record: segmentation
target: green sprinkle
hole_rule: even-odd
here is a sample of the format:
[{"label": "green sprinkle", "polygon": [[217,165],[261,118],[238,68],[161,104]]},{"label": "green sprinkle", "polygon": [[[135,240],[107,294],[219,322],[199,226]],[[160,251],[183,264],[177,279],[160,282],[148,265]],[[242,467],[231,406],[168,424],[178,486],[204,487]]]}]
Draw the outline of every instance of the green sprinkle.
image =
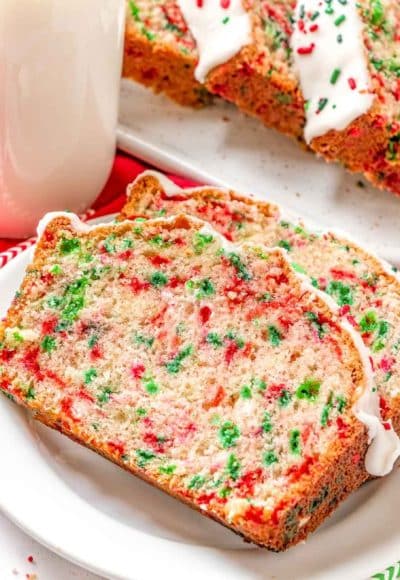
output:
[{"label": "green sprinkle", "polygon": [[134,241],[129,238],[124,238],[122,242],[122,248],[126,250],[131,248],[134,246],[133,242]]},{"label": "green sprinkle", "polygon": [[112,390],[110,387],[104,387],[101,392],[97,395],[97,400],[99,404],[104,404],[109,402],[110,398],[111,395],[113,391]]},{"label": "green sprinkle", "polygon": [[19,331],[14,331],[12,335],[13,340],[17,343],[22,343],[24,342],[24,338],[23,337],[20,333]]},{"label": "green sprinkle", "polygon": [[326,332],[326,329],[323,324],[319,320],[319,318],[317,314],[313,312],[309,311],[308,310],[305,314],[306,319],[310,321],[310,323],[314,326],[318,333],[318,337],[321,339],[323,338]]},{"label": "green sprinkle", "polygon": [[289,447],[292,454],[296,455],[300,455],[301,453],[300,435],[300,431],[297,429],[295,429],[290,431],[289,440]]},{"label": "green sprinkle", "polygon": [[328,402],[324,406],[321,413],[321,423],[322,427],[326,427],[328,425],[329,417],[330,414],[333,408],[332,398],[332,394],[331,392],[328,398]]},{"label": "green sprinkle", "polygon": [[215,294],[215,288],[213,284],[209,278],[207,278],[201,281],[200,281],[198,285],[198,289],[196,293],[196,298],[201,299],[201,298]]},{"label": "green sprinkle", "polygon": [[272,426],[270,413],[266,412],[265,411],[261,427],[264,433],[268,433],[272,431]]},{"label": "green sprinkle", "polygon": [[145,26],[142,26],[142,27],[141,31],[146,38],[150,41],[153,41],[156,37],[156,35],[148,30]]},{"label": "green sprinkle", "polygon": [[147,414],[147,410],[145,408],[141,407],[140,407],[136,409],[136,414],[141,417],[146,416]]},{"label": "green sprinkle", "polygon": [[321,385],[320,381],[315,379],[311,378],[307,379],[297,388],[296,393],[297,398],[301,399],[305,399],[313,402],[317,400],[320,390]]},{"label": "green sprinkle", "polygon": [[230,252],[227,257],[229,261],[236,271],[239,278],[245,281],[248,281],[252,279],[252,277],[245,265],[238,254]]},{"label": "green sprinkle", "polygon": [[159,386],[154,379],[155,378],[149,377],[143,377],[142,381],[144,385],[144,387],[148,394],[153,395],[157,394],[159,392],[160,388]]},{"label": "green sprinkle", "polygon": [[90,368],[89,370],[85,371],[84,376],[84,383],[85,385],[89,385],[98,375],[98,374],[95,368]]},{"label": "green sprinkle", "polygon": [[227,465],[226,469],[230,476],[234,481],[238,479],[240,471],[240,463],[236,456],[234,454],[230,454],[228,458]]},{"label": "green sprinkle", "polygon": [[376,57],[371,57],[370,61],[371,63],[377,71],[381,71],[383,69],[384,65],[384,60],[375,58]]},{"label": "green sprinkle", "polygon": [[41,343],[41,347],[44,352],[51,353],[56,347],[56,340],[53,336],[46,335]]},{"label": "green sprinkle", "polygon": [[339,78],[341,73],[341,69],[337,68],[335,68],[332,73],[330,79],[330,83],[333,85],[335,85]]},{"label": "green sprinkle", "polygon": [[30,386],[27,391],[25,395],[26,400],[34,400],[36,397],[36,393],[34,387]]},{"label": "green sprinkle", "polygon": [[284,389],[283,389],[278,399],[279,406],[283,408],[288,406],[290,404],[292,397],[291,393],[288,390]]},{"label": "green sprinkle", "polygon": [[60,275],[64,272],[63,271],[60,265],[56,264],[51,268],[51,270],[50,271],[52,275]]},{"label": "green sprinkle", "polygon": [[252,393],[251,389],[248,385],[244,385],[246,386],[243,386],[240,392],[240,396],[244,399],[251,399],[252,397]]},{"label": "green sprinkle", "polygon": [[214,241],[214,237],[210,234],[203,234],[199,232],[196,232],[194,236],[193,243],[194,250],[196,254],[201,254],[202,252],[206,247],[208,245]]},{"label": "green sprinkle", "polygon": [[99,337],[97,334],[94,334],[89,338],[88,343],[88,347],[91,349],[98,343]]},{"label": "green sprinkle", "polygon": [[210,344],[216,348],[224,346],[223,345],[223,341],[219,336],[217,333],[213,332],[207,334],[206,339],[206,343]]},{"label": "green sprinkle", "polygon": [[136,22],[140,22],[140,11],[138,7],[134,1],[133,0],[129,0],[129,6],[130,12],[132,16]]},{"label": "green sprinkle", "polygon": [[222,487],[218,493],[218,494],[221,498],[225,499],[232,493],[232,489],[227,487],[224,487],[223,489]]},{"label": "green sprinkle", "polygon": [[170,464],[172,465],[164,466],[160,466],[159,468],[159,472],[165,475],[173,475],[176,470],[177,465]]},{"label": "green sprinkle", "polygon": [[221,427],[219,431],[219,438],[223,448],[227,448],[234,447],[240,435],[240,431],[238,427],[233,423],[227,420]]},{"label": "green sprinkle", "polygon": [[341,396],[341,395],[336,397],[336,400],[337,410],[340,415],[343,412],[347,405],[347,402],[345,398],[345,397]]},{"label": "green sprinkle", "polygon": [[379,322],[378,329],[378,337],[382,338],[387,336],[390,326],[388,322],[384,320],[382,320]]},{"label": "green sprinkle", "polygon": [[175,358],[165,364],[167,370],[170,374],[174,374],[178,373],[181,369],[184,359],[188,357],[192,354],[194,350],[192,345],[188,345],[177,354]]},{"label": "green sprinkle", "polygon": [[161,287],[166,285],[168,281],[168,280],[167,276],[162,272],[159,271],[155,272],[151,275],[149,280],[152,286],[155,287]]},{"label": "green sprinkle", "polygon": [[252,388],[258,389],[256,390],[259,392],[264,392],[266,388],[266,383],[264,380],[257,378],[252,378],[250,382]]},{"label": "green sprinkle", "polygon": [[114,235],[116,234],[111,234],[104,240],[103,244],[104,248],[107,252],[108,253],[115,253],[116,249],[116,247],[114,241],[116,236]]},{"label": "green sprinkle", "polygon": [[161,248],[165,247],[169,247],[171,244],[171,242],[167,241],[164,240],[161,235],[157,235],[155,236],[149,240],[149,243],[153,245]]},{"label": "green sprinkle", "polygon": [[373,311],[368,311],[361,319],[359,323],[360,329],[364,332],[368,333],[370,332],[374,332],[378,327],[378,321],[376,313]]},{"label": "green sprinkle", "polygon": [[292,250],[292,246],[287,240],[283,240],[283,239],[279,241],[277,245],[282,248],[283,248],[289,252]]},{"label": "green sprinkle", "polygon": [[60,297],[56,296],[50,296],[47,301],[47,303],[48,307],[53,309],[58,308],[62,305],[63,301],[64,300]]},{"label": "green sprinkle", "polygon": [[268,292],[267,292],[263,294],[258,298],[258,301],[263,302],[268,302],[272,301],[272,295]]},{"label": "green sprinkle", "polygon": [[60,243],[60,250],[61,254],[66,255],[67,255],[79,250],[81,246],[81,241],[77,238],[62,238],[61,242]]},{"label": "green sprinkle", "polygon": [[235,342],[236,346],[240,349],[244,347],[245,343],[244,339],[237,335],[237,333],[231,330],[226,333],[225,338],[231,340]]},{"label": "green sprinkle", "polygon": [[134,338],[134,342],[137,344],[142,344],[150,348],[152,347],[155,339],[152,337],[147,337],[137,332]]},{"label": "green sprinkle", "polygon": [[345,284],[340,281],[331,281],[326,288],[326,292],[330,295],[334,297],[339,306],[348,305],[352,305],[354,301],[354,298],[352,290],[350,286]]},{"label": "green sprinkle", "polygon": [[334,22],[335,26],[339,26],[346,20],[346,16],[344,15],[340,15]]},{"label": "green sprinkle", "polygon": [[201,475],[195,475],[191,480],[189,483],[188,488],[189,489],[193,489],[197,490],[201,488],[204,485],[205,481],[205,477]]},{"label": "green sprinkle", "polygon": [[318,102],[317,112],[322,112],[323,110],[326,106],[328,102],[328,99],[326,98],[320,98]]},{"label": "green sprinkle", "polygon": [[274,451],[267,451],[263,456],[263,461],[264,465],[269,466],[274,465],[272,464],[278,463],[278,459]]},{"label": "green sprinkle", "polygon": [[278,346],[282,340],[282,336],[278,329],[275,326],[272,325],[268,326],[268,336],[270,343],[274,346]]},{"label": "green sprinkle", "polygon": [[382,24],[384,22],[385,18],[385,13],[383,5],[381,0],[371,0],[371,22],[374,26],[378,26]]},{"label": "green sprinkle", "polygon": [[138,460],[138,466],[142,468],[146,466],[150,461],[156,457],[156,455],[152,452],[151,451],[138,449],[137,451],[136,449],[136,453]]}]

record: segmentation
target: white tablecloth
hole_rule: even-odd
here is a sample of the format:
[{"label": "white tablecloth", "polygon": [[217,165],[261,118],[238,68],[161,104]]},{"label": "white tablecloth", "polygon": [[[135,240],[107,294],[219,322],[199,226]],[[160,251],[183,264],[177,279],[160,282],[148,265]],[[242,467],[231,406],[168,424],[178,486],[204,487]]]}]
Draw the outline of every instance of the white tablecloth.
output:
[{"label": "white tablecloth", "polygon": [[[29,537],[0,513],[0,580],[26,580],[26,574],[37,574],[37,580],[100,580],[100,577],[85,571],[54,554]],[[34,563],[30,563],[28,559],[31,555],[34,559]]]}]

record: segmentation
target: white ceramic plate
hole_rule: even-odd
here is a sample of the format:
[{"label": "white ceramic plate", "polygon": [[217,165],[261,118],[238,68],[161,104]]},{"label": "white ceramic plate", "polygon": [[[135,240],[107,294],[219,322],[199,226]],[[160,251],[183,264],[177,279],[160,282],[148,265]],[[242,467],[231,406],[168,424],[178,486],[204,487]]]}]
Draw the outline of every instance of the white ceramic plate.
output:
[{"label": "white ceramic plate", "polygon": [[[234,534],[183,505],[59,434],[33,421],[28,414],[2,396],[0,402],[0,454],[2,466],[0,480],[0,509],[24,530],[49,548],[72,561],[108,578],[120,578],[132,580],[150,580],[162,578],[166,580],[274,579],[285,580],[341,579],[362,580],[390,566],[400,558],[400,521],[398,515],[400,495],[400,471],[396,470],[390,477],[367,484],[342,505],[335,515],[305,543],[283,554],[274,554],[245,544]],[[22,279],[32,253],[31,249],[21,253],[0,270],[0,317],[4,315],[11,300]],[[393,564],[393,576],[390,571],[376,578],[394,578],[400,568]]]}]

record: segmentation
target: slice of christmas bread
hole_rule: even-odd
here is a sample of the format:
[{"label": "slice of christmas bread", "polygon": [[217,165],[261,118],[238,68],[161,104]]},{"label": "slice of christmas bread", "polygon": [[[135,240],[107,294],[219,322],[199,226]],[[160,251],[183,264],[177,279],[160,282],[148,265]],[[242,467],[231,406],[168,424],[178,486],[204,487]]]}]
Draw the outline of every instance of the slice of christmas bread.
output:
[{"label": "slice of christmas bread", "polygon": [[309,284],[292,270],[282,251],[251,244],[232,245],[202,221],[182,215],[175,218],[132,222],[86,228],[76,217],[59,213],[43,223],[34,260],[4,322],[1,339],[0,387],[9,397],[33,411],[36,418],[85,445],[254,542],[275,550],[281,550],[303,539],[329,515],[336,505],[367,478],[366,466],[384,474],[387,448],[392,434],[381,425],[362,344],[350,328],[345,328],[330,307]]},{"label": "slice of christmas bread", "polygon": [[351,171],[361,172],[377,186],[400,194],[400,3],[396,0],[227,0],[166,0],[129,0],[127,4],[128,20],[126,36],[124,75],[166,93],[180,103],[197,107],[207,101],[209,93],[222,97],[267,125],[309,144],[314,151],[329,161],[338,161]]},{"label": "slice of christmas bread", "polygon": [[[344,236],[331,232],[317,234],[306,227],[301,221],[287,219],[276,205],[253,199],[231,191],[210,187],[181,190],[159,173],[145,171],[129,189],[127,203],[121,214],[121,218],[150,217],[185,212],[205,219],[229,240],[237,242],[251,240],[284,248],[295,269],[308,276],[313,286],[322,290],[335,300],[340,309],[339,314],[361,334],[365,344],[369,347],[376,383],[380,396],[382,414],[387,420],[392,419],[396,430],[400,433],[400,362],[398,354],[400,350],[400,281],[391,267]],[[324,328],[315,323],[315,330],[323,336]]]}]

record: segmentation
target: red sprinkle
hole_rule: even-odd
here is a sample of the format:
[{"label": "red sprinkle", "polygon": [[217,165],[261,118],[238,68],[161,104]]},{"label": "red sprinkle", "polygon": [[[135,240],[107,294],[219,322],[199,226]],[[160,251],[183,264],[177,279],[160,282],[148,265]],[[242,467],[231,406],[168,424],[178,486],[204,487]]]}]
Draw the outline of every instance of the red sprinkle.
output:
[{"label": "red sprinkle", "polygon": [[354,78],[350,77],[348,80],[348,83],[351,90],[355,90],[357,86],[356,82]]},{"label": "red sprinkle", "polygon": [[388,422],[384,422],[383,425],[385,430],[387,431],[391,430],[391,424]]},{"label": "red sprinkle", "polygon": [[154,255],[156,256],[151,256],[148,258],[154,266],[159,266],[164,264],[168,264],[172,261],[168,258],[164,257],[160,255]]},{"label": "red sprinkle", "polygon": [[211,309],[207,306],[202,306],[199,312],[199,314],[201,322],[203,325],[207,323],[210,318],[212,313]]},{"label": "red sprinkle", "polygon": [[27,561],[32,564],[34,563],[34,559],[32,555],[31,555],[27,557]]},{"label": "red sprinkle", "polygon": [[315,45],[316,44],[312,43],[308,46],[304,47],[300,47],[297,49],[297,53],[301,55],[308,55],[312,53],[315,47]]},{"label": "red sprinkle", "polygon": [[130,281],[129,285],[131,289],[135,294],[140,292],[141,291],[146,289],[149,287],[149,283],[147,282],[142,281],[138,278],[137,277],[133,277]]},{"label": "red sprinkle", "polygon": [[123,455],[125,450],[124,444],[122,442],[116,441],[108,441],[107,444],[111,451],[120,455]]},{"label": "red sprinkle", "polygon": [[237,352],[239,348],[235,341],[231,340],[226,348],[225,355],[225,360],[228,365],[231,363],[234,356]]},{"label": "red sprinkle", "polygon": [[314,25],[310,26],[310,32],[316,32],[319,28],[318,24],[312,24]]},{"label": "red sprinkle", "polygon": [[230,6],[230,0],[220,0],[220,4],[222,9],[228,9]]},{"label": "red sprinkle", "polygon": [[131,371],[131,372],[134,378],[137,379],[141,379],[144,373],[145,369],[144,365],[140,363],[136,363],[132,366]]},{"label": "red sprinkle", "polygon": [[258,507],[256,506],[250,505],[247,509],[244,515],[245,519],[257,524],[261,524],[265,523],[264,515],[264,511],[262,507]]}]

